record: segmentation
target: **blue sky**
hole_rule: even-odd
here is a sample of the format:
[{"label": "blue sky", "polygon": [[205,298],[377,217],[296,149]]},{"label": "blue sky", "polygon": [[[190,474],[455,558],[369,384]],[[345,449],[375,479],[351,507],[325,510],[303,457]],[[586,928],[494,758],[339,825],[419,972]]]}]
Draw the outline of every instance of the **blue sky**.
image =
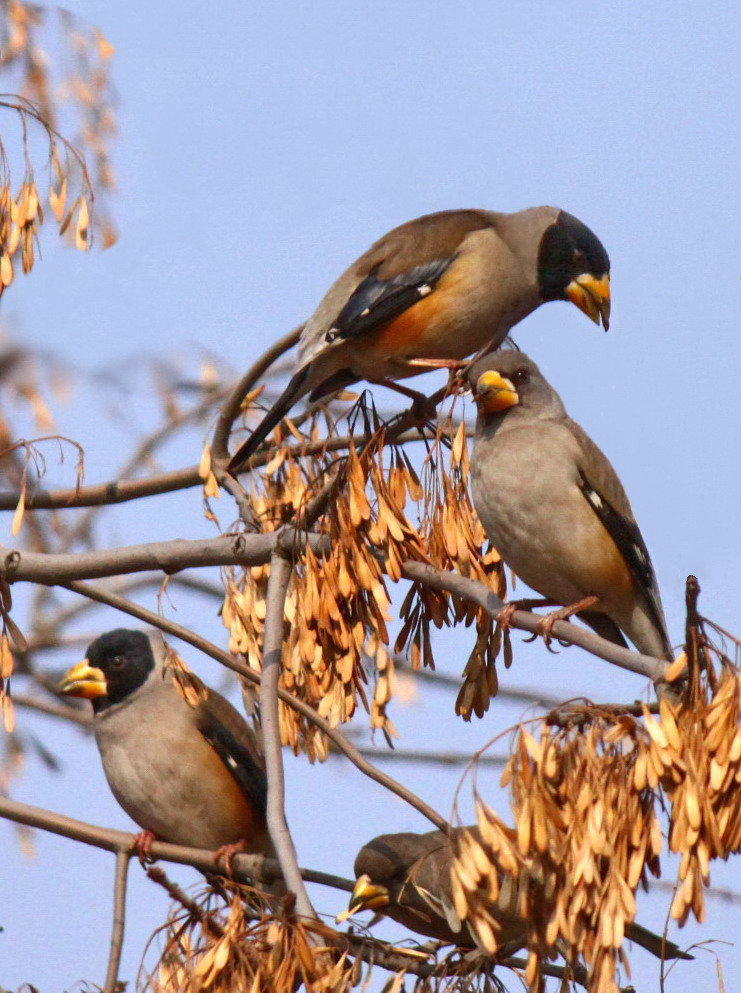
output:
[{"label": "blue sky", "polygon": [[[72,405],[58,410],[60,427],[86,445],[88,483],[109,478],[119,464],[123,443],[151,424],[155,404],[138,392],[127,421],[105,430],[97,417],[104,389],[93,376],[105,369],[130,370],[133,388],[146,390],[136,365],[139,356],[216,354],[238,372],[276,337],[308,315],[338,272],[388,228],[430,210],[472,206],[506,211],[548,202],[574,212],[600,235],[612,258],[613,322],[607,336],[566,304],[544,306],[519,327],[516,337],[561,393],[569,411],[606,451],[622,477],[656,566],[672,638],[682,638],[684,579],[691,571],[701,579],[703,613],[739,633],[739,324],[738,105],[738,12],[730,3],[534,3],[310,2],[196,4],[131,4],[67,3],[68,8],[101,28],[116,48],[115,79],[121,97],[119,142],[114,156],[121,190],[114,205],[122,237],[111,251],[84,256],[45,243],[43,263],[2,298],[2,318],[23,342],[53,352],[79,372]],[[111,857],[39,835],[34,863],[15,858],[10,828],[0,826],[6,853],[0,896],[0,984],[11,989],[28,980],[44,991],[70,988],[82,978],[103,982],[109,932]],[[320,769],[288,757],[289,813],[303,864],[349,874],[359,844],[381,830],[427,830],[418,816],[335,761]],[[63,775],[53,776],[32,760],[12,790],[16,798],[120,828],[130,823],[108,794],[94,751],[74,730],[19,713],[21,725],[54,742],[64,762]],[[645,691],[636,679],[571,650],[554,656],[515,640],[516,661],[502,681],[606,699],[633,699]],[[424,689],[414,705],[393,708],[403,745],[473,750],[518,718],[518,710],[495,702],[485,720],[465,726],[453,714],[452,697]],[[106,543],[208,534],[196,492],[115,511],[100,533]],[[133,865],[123,976],[132,979],[147,935],[163,919],[165,902]],[[445,814],[450,808],[458,772],[411,767],[408,781]],[[705,928],[686,927],[687,941],[707,936],[733,942],[741,925],[739,909],[711,903]],[[213,604],[179,597],[180,616],[213,639],[223,639]],[[469,648],[465,634],[440,634],[437,655],[442,670],[460,673]],[[714,988],[715,962],[702,952],[668,983]],[[660,929],[670,900],[665,894],[641,899],[641,920]],[[741,980],[739,948],[718,945],[727,990]],[[657,988],[655,964],[637,950],[632,957],[636,988]],[[200,443],[168,449],[163,465],[168,469],[197,461]],[[187,660],[212,684],[222,678],[215,666],[186,651]],[[735,886],[735,863],[713,868],[713,883]],[[341,896],[319,891],[319,909],[336,913]],[[71,482],[70,464],[50,467],[50,482]],[[97,630],[115,626],[119,618],[100,611]],[[173,872],[185,884],[196,874]]]}]

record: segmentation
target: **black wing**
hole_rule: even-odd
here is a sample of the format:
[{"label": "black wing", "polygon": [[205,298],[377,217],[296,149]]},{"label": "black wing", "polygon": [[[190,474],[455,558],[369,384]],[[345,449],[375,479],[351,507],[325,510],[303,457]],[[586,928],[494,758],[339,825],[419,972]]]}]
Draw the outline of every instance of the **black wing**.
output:
[{"label": "black wing", "polygon": [[439,279],[457,257],[453,255],[420,265],[387,279],[379,279],[376,274],[380,266],[376,266],[371,272],[355,289],[327,334],[325,339],[329,343],[339,338],[348,339],[373,331],[390,321],[433,291]]},{"label": "black wing", "polygon": [[645,596],[657,628],[662,633],[666,650],[670,650],[669,640],[665,627],[656,577],[649,553],[637,524],[634,520],[620,513],[591,485],[584,472],[580,470],[581,489],[586,499],[608,532],[626,561],[635,583]]},{"label": "black wing", "polygon": [[261,759],[252,733],[242,717],[228,701],[215,691],[206,688],[206,695],[195,708],[198,730],[214,749],[239,786],[250,806],[264,816],[266,811],[267,791],[267,782]]}]

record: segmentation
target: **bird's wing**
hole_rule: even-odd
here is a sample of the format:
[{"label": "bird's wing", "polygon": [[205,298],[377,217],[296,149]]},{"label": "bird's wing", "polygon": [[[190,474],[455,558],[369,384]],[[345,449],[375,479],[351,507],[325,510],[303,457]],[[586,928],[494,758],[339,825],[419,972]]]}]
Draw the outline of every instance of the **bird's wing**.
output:
[{"label": "bird's wing", "polygon": [[242,717],[230,703],[217,692],[200,683],[199,701],[193,709],[197,728],[219,757],[238,785],[251,806],[261,812],[265,812],[267,788],[263,760],[252,732]]},{"label": "bird's wing", "polygon": [[380,278],[378,266],[360,283],[350,297],[324,338],[329,343],[341,339],[345,340],[365,335],[388,323],[421,299],[433,292],[438,281],[455,259],[455,254],[415,266],[390,278]]},{"label": "bird's wing", "polygon": [[472,232],[493,227],[492,216],[483,211],[471,210],[456,210],[427,215],[403,224],[382,237],[347,270],[332,286],[307,324],[299,347],[301,363],[311,360],[322,348],[336,340],[354,339],[377,330],[433,291],[437,282],[455,260],[466,237]]},{"label": "bird's wing", "polygon": [[645,599],[656,627],[661,632],[665,650],[670,653],[670,648],[657,581],[648,550],[634,517],[627,496],[613,467],[601,451],[579,425],[569,419],[567,425],[581,452],[578,466],[581,491],[592,509],[604,526],[626,562],[636,587]]}]

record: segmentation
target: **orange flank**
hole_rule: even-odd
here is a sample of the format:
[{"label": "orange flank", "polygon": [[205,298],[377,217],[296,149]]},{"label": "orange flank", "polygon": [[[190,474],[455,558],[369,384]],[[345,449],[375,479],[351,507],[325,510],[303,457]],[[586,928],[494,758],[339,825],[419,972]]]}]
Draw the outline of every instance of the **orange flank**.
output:
[{"label": "orange flank", "polygon": [[375,334],[374,348],[383,354],[395,358],[440,358],[463,359],[469,352],[461,352],[459,339],[452,331],[451,324],[460,319],[460,294],[466,290],[468,274],[462,260],[458,258],[442,276],[433,291],[413,304],[387,325]]},{"label": "orange flank", "polygon": [[203,740],[205,748],[198,754],[204,779],[222,784],[218,793],[213,796],[213,809],[218,812],[224,837],[233,842],[243,839],[249,839],[247,850],[260,850],[260,845],[264,839],[265,824],[260,814],[256,812],[248,801],[234,777],[230,774],[225,776],[225,765],[214,749]]},{"label": "orange flank", "polygon": [[589,562],[591,567],[578,577],[578,587],[586,589],[600,598],[606,612],[610,612],[614,609],[619,612],[633,602],[635,595],[635,587],[632,575],[623,555],[611,537],[605,542],[606,531],[603,524],[595,517],[592,526],[583,536],[583,547],[578,560],[583,563]]}]

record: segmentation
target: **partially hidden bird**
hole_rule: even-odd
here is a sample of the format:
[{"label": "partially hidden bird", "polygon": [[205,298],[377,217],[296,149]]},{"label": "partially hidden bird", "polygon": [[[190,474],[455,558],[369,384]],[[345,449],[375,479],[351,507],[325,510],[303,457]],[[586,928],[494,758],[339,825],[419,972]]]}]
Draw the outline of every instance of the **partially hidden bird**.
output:
[{"label": "partially hidden bird", "polygon": [[479,410],[471,459],[471,483],[474,506],[489,539],[507,564],[526,585],[566,610],[557,612],[562,617],[584,604],[578,615],[603,638],[626,647],[624,635],[644,654],[665,659],[673,658],[656,577],[648,551],[617,473],[601,450],[568,415],[560,398],[532,360],[520,351],[501,350],[482,357],[469,371],[469,380]]},{"label": "partially hidden bird", "polygon": [[[304,326],[299,341],[296,369],[283,393],[229,462],[230,473],[242,472],[253,453],[298,400],[308,394],[312,401],[360,380],[388,385],[435,368],[457,368],[463,359],[484,348],[497,348],[512,328],[545,301],[568,300],[607,330],[610,310],[609,258],[601,242],[585,224],[562,209],[543,205],[508,214],[474,209],[445,211],[422,216],[397,227],[379,239],[335,281]],[[396,385],[401,392],[414,394]]]},{"label": "partially hidden bird", "polygon": [[[461,921],[455,910],[452,893],[451,867],[455,854],[451,839],[440,830],[420,834],[408,832],[379,835],[363,846],[356,857],[354,867],[356,882],[347,910],[337,916],[340,922],[366,909],[389,917],[415,933],[465,948],[477,947],[476,937],[466,921]],[[497,935],[499,947],[511,954],[525,943],[528,931],[527,923],[518,912],[519,888],[499,869],[499,898],[490,909],[500,928]],[[626,925],[626,937],[658,957],[693,959],[676,945],[633,921]],[[453,839],[465,830],[480,840],[478,826],[452,829]]]},{"label": "partially hidden bird", "polygon": [[169,843],[212,850],[227,849],[234,845],[247,852],[274,855],[266,823],[266,775],[254,734],[237,710],[223,697],[188,672],[186,690],[175,684],[176,676],[166,663],[164,642],[159,636],[136,630],[116,629],[102,635],[89,645],[85,659],[68,670],[59,687],[63,694],[90,699],[94,711],[93,730],[107,781],[118,803],[143,830]]}]

